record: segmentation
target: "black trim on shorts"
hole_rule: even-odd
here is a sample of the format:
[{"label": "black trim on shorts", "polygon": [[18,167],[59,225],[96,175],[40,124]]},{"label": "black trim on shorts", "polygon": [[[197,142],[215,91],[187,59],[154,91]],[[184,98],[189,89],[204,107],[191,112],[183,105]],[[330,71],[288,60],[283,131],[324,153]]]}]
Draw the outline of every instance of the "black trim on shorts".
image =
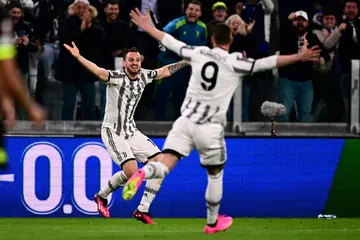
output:
[{"label": "black trim on shorts", "polygon": [[171,154],[177,157],[179,160],[183,158],[185,156],[181,154],[177,151],[172,149],[165,149],[161,152],[164,153],[166,153]]},{"label": "black trim on shorts", "polygon": [[127,162],[133,160],[137,161],[136,160],[135,158],[130,158],[128,159],[127,159],[122,162],[121,161],[120,167],[123,168],[123,165]]},{"label": "black trim on shorts", "polygon": [[155,157],[160,154],[162,153],[160,152],[158,152],[152,155],[147,158],[149,160]]},{"label": "black trim on shorts", "polygon": [[205,165],[200,163],[200,166],[204,168],[213,167],[224,167],[227,162],[226,160],[224,163],[216,165]]}]

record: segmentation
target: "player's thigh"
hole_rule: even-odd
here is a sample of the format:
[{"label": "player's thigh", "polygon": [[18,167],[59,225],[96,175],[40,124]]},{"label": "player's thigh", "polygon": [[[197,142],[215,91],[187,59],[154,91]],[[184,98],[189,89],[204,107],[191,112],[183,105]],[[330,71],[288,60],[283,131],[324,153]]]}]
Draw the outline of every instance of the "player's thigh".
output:
[{"label": "player's thigh", "polygon": [[101,133],[102,140],[107,149],[108,152],[114,162],[121,167],[127,162],[131,160],[135,160],[135,158],[127,141],[124,139],[118,136],[114,130],[109,128],[102,128]]},{"label": "player's thigh", "polygon": [[179,117],[174,123],[171,130],[168,134],[163,147],[163,153],[170,153],[176,156],[180,159],[183,157],[187,157],[192,151],[194,148],[193,136],[194,134],[194,123],[184,117]]},{"label": "player's thigh", "polygon": [[224,138],[224,130],[223,126],[219,124],[210,123],[208,124],[198,125],[196,129],[196,135],[194,139],[195,145],[197,149],[200,156],[200,161],[202,166],[218,166],[222,165],[226,162],[227,158],[226,146]]},{"label": "player's thigh", "polygon": [[127,140],[128,143],[136,159],[142,163],[146,163],[148,160],[153,158],[160,154],[161,152],[157,145],[149,138],[143,134],[139,131],[136,131],[134,135]]}]

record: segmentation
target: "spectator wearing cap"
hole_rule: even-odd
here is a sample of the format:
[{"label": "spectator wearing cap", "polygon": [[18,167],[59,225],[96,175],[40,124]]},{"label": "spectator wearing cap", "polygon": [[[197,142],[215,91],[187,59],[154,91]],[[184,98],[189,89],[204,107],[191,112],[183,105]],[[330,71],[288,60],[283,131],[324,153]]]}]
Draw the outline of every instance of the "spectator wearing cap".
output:
[{"label": "spectator wearing cap", "polygon": [[341,88],[344,100],[345,108],[345,120],[348,121],[350,112],[349,98],[351,90],[351,59],[360,59],[360,29],[359,8],[358,1],[354,0],[346,0],[344,4],[343,15],[344,19],[343,22],[347,24],[347,26],[340,40],[339,49],[339,55],[342,69],[342,73]]},{"label": "spectator wearing cap", "polygon": [[[285,121],[289,121],[289,116],[293,108],[294,103],[296,103],[298,114],[297,120],[301,122],[306,122],[310,120],[310,115],[312,107],[314,93],[312,81],[312,63],[306,63],[298,63],[279,69],[279,78],[277,84],[277,92],[278,102],[284,105],[287,110],[287,115],[281,120]],[[287,31],[281,31],[280,40],[280,55],[296,54],[303,48],[305,36],[308,41],[308,47],[313,47],[314,38],[314,34],[308,34],[308,16],[306,12],[302,11],[298,11],[289,15],[289,21],[283,23],[282,27],[286,27]]]},{"label": "spectator wearing cap", "polygon": [[[187,6],[185,12],[185,16],[175,19],[168,23],[164,28],[164,32],[165,32],[173,36],[177,39],[191,46],[205,46],[207,41],[207,29],[205,24],[199,20],[202,12],[201,9],[201,3],[197,1],[190,1]],[[184,68],[168,78],[169,79],[161,83],[158,89],[155,106],[155,116],[156,120],[165,120],[165,111],[169,95],[171,91],[173,98],[174,119],[180,115],[180,111],[181,105],[185,97],[186,90],[190,76],[190,68]],[[162,66],[179,61],[180,57],[176,54],[168,50],[163,49],[163,50],[159,55],[160,62]]]},{"label": "spectator wearing cap", "polygon": [[[340,86],[341,68],[338,53],[338,45],[341,37],[347,26],[347,23],[341,23],[337,28],[337,12],[330,10],[325,10],[321,13],[315,14],[313,18],[313,30],[312,32],[315,36],[316,43],[321,49],[321,56],[319,62],[313,63],[314,73],[313,83],[314,89],[314,100],[315,106],[314,115],[315,121],[336,122],[344,121],[344,108],[341,95]],[[328,116],[325,116],[323,109],[327,109]]]},{"label": "spectator wearing cap", "polygon": [[71,42],[75,42],[81,54],[88,60],[98,64],[102,58],[103,52],[103,48],[105,41],[105,33],[100,23],[96,20],[97,12],[96,8],[90,5],[88,0],[75,0],[75,2],[68,7],[68,18],[60,23],[59,32],[60,49],[59,58],[59,67],[57,73],[57,79],[62,82],[63,103],[62,112],[62,120],[74,120],[74,112],[76,104],[77,93],[80,91],[82,103],[82,112],[79,114],[83,120],[95,120],[95,86],[94,82],[98,80],[94,75],[85,69],[63,46],[63,44],[71,45]]},{"label": "spectator wearing cap", "polygon": [[218,23],[224,23],[228,15],[227,11],[229,10],[224,2],[217,2],[213,4],[212,8],[212,12],[213,20],[207,23],[208,37],[209,37],[208,42],[209,45],[211,45],[210,37],[212,34],[212,28]]}]

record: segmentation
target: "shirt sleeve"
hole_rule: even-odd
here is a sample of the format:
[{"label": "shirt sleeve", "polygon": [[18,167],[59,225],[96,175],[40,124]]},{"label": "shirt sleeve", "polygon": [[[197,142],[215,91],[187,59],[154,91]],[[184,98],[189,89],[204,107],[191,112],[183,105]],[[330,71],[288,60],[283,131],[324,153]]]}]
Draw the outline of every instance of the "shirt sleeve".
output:
[{"label": "shirt sleeve", "polygon": [[152,83],[150,82],[154,81],[157,76],[157,71],[155,70],[144,70],[141,75],[142,80],[147,84]]},{"label": "shirt sleeve", "polygon": [[258,72],[264,71],[276,68],[277,61],[277,57],[276,55],[268,57],[255,60],[251,58],[245,58],[241,55],[243,54],[238,53],[235,59],[232,64],[233,68],[236,73],[248,75],[253,73]]},{"label": "shirt sleeve", "polygon": [[170,35],[166,33],[161,43],[164,46],[168,49],[174,52],[187,61],[191,61],[192,59],[192,57],[195,52],[196,47],[187,45],[183,42],[180,41],[176,39]]},{"label": "shirt sleeve", "polygon": [[108,70],[109,74],[109,76],[108,80],[104,82],[104,83],[108,85],[112,85],[116,86],[122,83],[123,79],[124,81],[125,74],[123,73],[119,70]]}]

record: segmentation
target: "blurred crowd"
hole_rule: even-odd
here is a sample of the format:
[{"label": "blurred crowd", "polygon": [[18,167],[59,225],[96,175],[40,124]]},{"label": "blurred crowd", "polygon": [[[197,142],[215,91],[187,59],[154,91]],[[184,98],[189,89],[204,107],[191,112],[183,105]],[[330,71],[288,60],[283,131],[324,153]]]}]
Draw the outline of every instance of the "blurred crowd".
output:
[{"label": "blurred crowd", "polygon": [[[209,39],[212,27],[218,22],[229,24],[233,35],[233,41],[230,52],[241,51],[248,57],[255,59],[275,54],[296,54],[303,45],[305,37],[308,41],[309,47],[317,45],[322,49],[320,60],[316,63],[299,63],[282,69],[255,74],[244,78],[242,90],[242,121],[264,121],[260,111],[261,104],[267,100],[284,104],[289,111],[282,121],[315,122],[343,122],[348,120],[351,70],[351,60],[360,58],[360,45],[358,37],[360,33],[359,6],[357,0],[303,0],[299,1],[277,0],[233,0],[221,1],[205,0],[199,1],[169,0],[1,0],[5,5],[14,24],[14,36],[13,41],[17,48],[17,62],[22,75],[34,98],[47,109],[50,120],[101,120],[104,114],[106,85],[100,84],[96,78],[82,67],[61,45],[74,41],[85,58],[107,69],[122,68],[122,54],[127,47],[138,47],[141,51],[143,58],[142,68],[154,69],[180,60],[178,56],[168,51],[146,34],[132,25],[129,18],[129,11],[137,6],[144,14],[149,8],[154,25],[189,45],[198,46],[211,46]],[[165,79],[152,84],[146,88],[135,116],[136,120],[172,121],[179,115],[192,67],[188,67]],[[231,105],[228,114],[229,121],[232,120],[233,109]],[[18,110],[18,118],[25,119],[23,112]]]}]

